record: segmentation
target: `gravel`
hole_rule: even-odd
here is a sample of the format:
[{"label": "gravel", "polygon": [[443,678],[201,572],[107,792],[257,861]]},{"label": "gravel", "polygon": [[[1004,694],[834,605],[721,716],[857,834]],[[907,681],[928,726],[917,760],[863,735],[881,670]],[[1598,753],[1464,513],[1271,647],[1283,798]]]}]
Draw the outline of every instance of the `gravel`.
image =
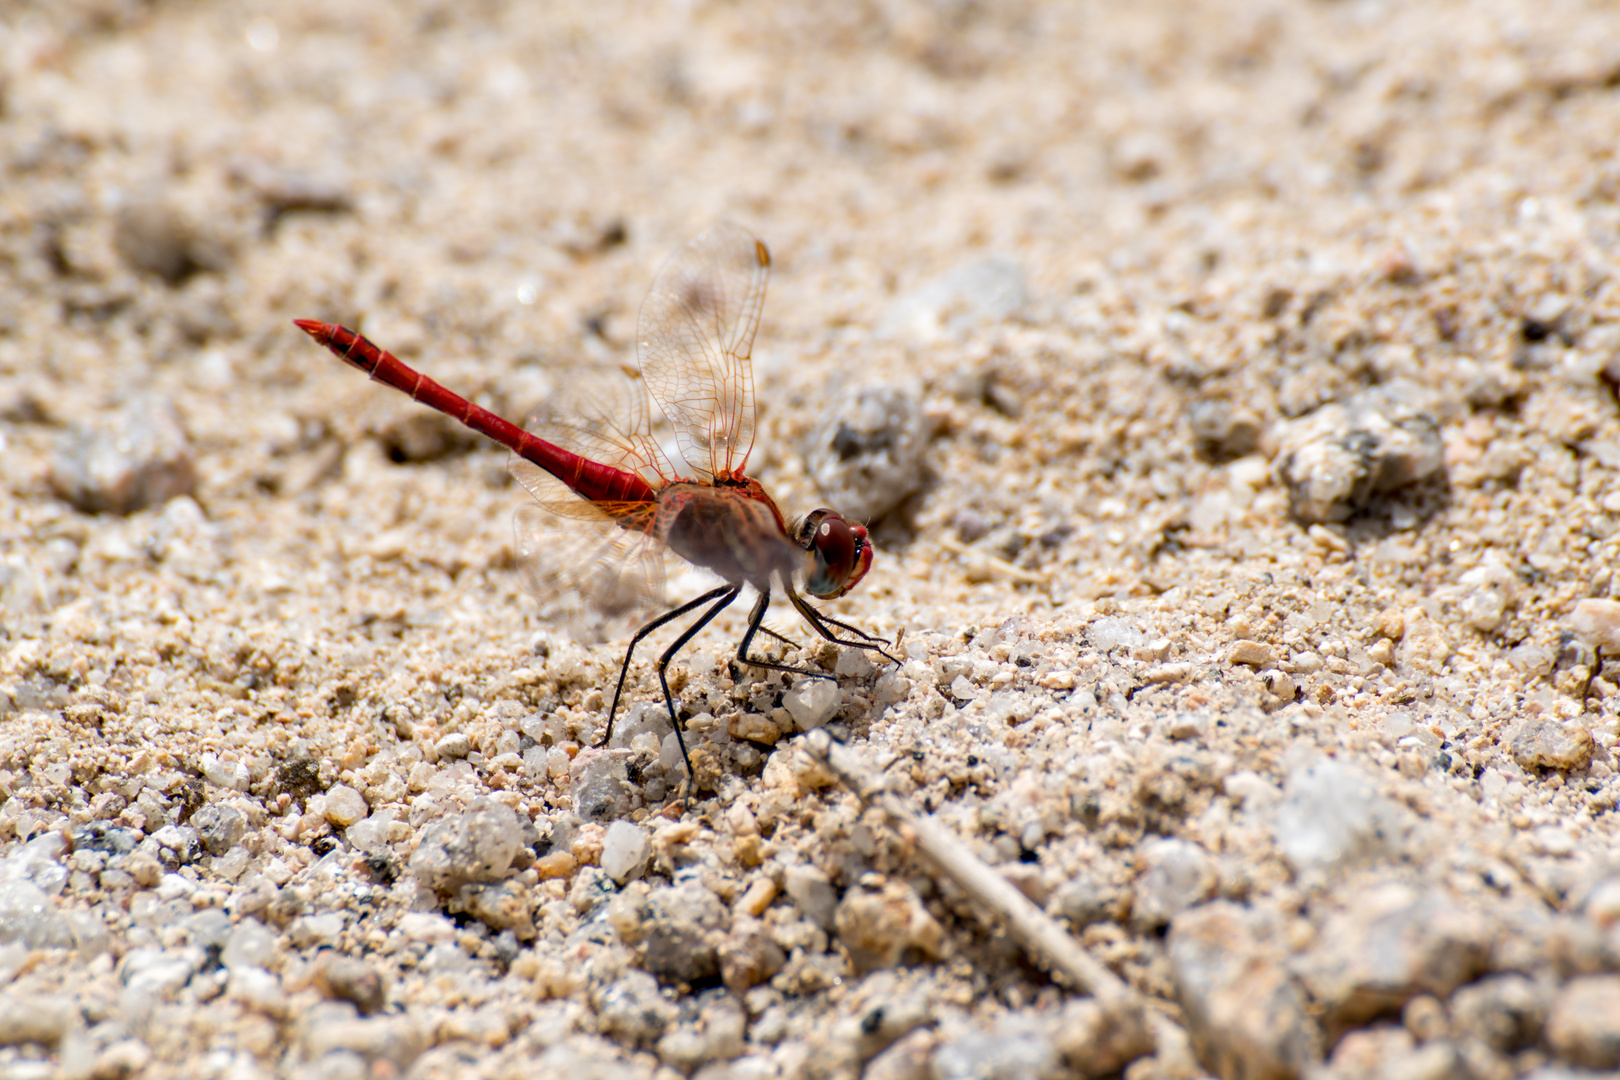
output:
[{"label": "gravel", "polygon": [[[1613,980],[1619,976],[1620,436],[1614,58],[1620,15],[1601,5],[1235,5],[865,5],[811,18],[790,6],[376,5],[125,5],[62,0],[0,25],[0,279],[0,1009],[4,1076],[699,1075],[707,1080],[974,1075],[1553,1077],[1614,1070]],[[775,268],[752,353],[757,427],[748,466],[790,519],[824,503],[872,526],[871,574],[821,611],[881,639],[894,659],[821,642],[777,595],[755,654],[829,679],[732,665],[750,607],[737,603],[684,645],[666,671],[695,765],[691,792],[653,665],[680,626],[641,642],[606,746],[601,743],[635,613],[593,614],[555,581],[595,568],[601,535],[574,519],[512,534],[519,490],[496,451],[308,345],[289,319],[345,319],[434,378],[511,419],[634,359],[636,313],[658,261],[722,214],[769,242]],[[877,782],[1059,921],[1129,995],[1081,996],[801,747],[815,730],[863,758]],[[714,585],[672,564],[661,579],[672,603]]]}]

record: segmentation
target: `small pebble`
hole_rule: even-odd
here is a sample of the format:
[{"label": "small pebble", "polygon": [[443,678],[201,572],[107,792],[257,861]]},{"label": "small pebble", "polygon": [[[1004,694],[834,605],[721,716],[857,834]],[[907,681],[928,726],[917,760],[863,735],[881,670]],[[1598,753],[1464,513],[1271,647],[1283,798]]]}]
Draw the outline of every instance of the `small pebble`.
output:
[{"label": "small pebble", "polygon": [[1219,1077],[1295,1077],[1317,1056],[1320,1035],[1307,1007],[1306,997],[1278,953],[1257,939],[1243,909],[1226,902],[1216,902],[1184,912],[1174,921],[1167,941],[1171,973],[1191,1039],[1200,1059]]},{"label": "small pebble", "polygon": [[1567,625],[1586,644],[1607,650],[1620,651],[1620,601],[1591,598],[1580,600],[1567,620]]},{"label": "small pebble", "polygon": [[733,993],[742,994],[752,987],[765,983],[780,972],[786,961],[786,956],[765,925],[754,918],[737,918],[733,923],[730,934],[718,945],[717,952],[722,980]]},{"label": "small pebble", "polygon": [[371,1015],[381,1010],[386,1002],[386,987],[378,970],[366,962],[327,954],[316,970],[314,981],[318,989],[329,998],[353,1002],[363,1015]]},{"label": "small pebble", "polygon": [[31,994],[26,996],[0,996],[0,1045],[11,1046],[27,1043],[37,1043],[55,1046],[69,1030],[79,1022],[79,1012],[70,998]]},{"label": "small pebble", "polygon": [[894,301],[878,323],[876,333],[881,338],[907,339],[917,343],[930,343],[947,333],[959,334],[975,326],[1007,319],[1028,301],[1028,290],[1024,273],[1017,263],[1006,257],[989,256],[965,261],[914,291]]},{"label": "small pebble", "polygon": [[881,518],[918,490],[927,472],[923,460],[927,445],[922,411],[910,390],[894,385],[849,388],[830,402],[806,452],[806,462],[813,480],[830,505],[852,521],[868,522]]},{"label": "small pebble", "polygon": [[1201,457],[1214,462],[1225,462],[1252,454],[1258,448],[1262,429],[1259,419],[1247,409],[1219,399],[1194,402],[1188,410],[1188,422],[1194,436],[1196,449]]},{"label": "small pebble", "polygon": [[1398,1008],[1417,995],[1425,992],[1443,998],[1481,971],[1488,956],[1492,937],[1489,925],[1481,914],[1453,903],[1438,892],[1419,892],[1403,884],[1387,884],[1362,893],[1353,906],[1328,918],[1312,950],[1298,964],[1305,982],[1323,1010],[1323,1020],[1332,1035],[1362,1023],[1382,1012]]},{"label": "small pebble", "polygon": [[369,810],[364,798],[356,789],[343,784],[336,784],[326,791],[326,817],[334,826],[345,829],[366,817]]},{"label": "small pebble", "polygon": [[1461,987],[1451,996],[1450,1011],[1459,1033],[1468,1035],[1500,1052],[1511,1053],[1535,1044],[1539,1039],[1550,1002],[1547,988],[1522,974],[1511,973],[1490,977]]},{"label": "small pebble", "polygon": [[285,1017],[288,1009],[287,995],[279,978],[271,972],[256,966],[240,966],[231,970],[227,987],[227,994],[256,1011],[277,1019]]},{"label": "small pebble", "polygon": [[1545,1028],[1547,1043],[1558,1056],[1577,1065],[1598,1069],[1620,1069],[1620,975],[1595,975],[1575,978],[1565,985],[1554,998]]},{"label": "small pebble", "polygon": [[472,884],[463,886],[459,894],[466,911],[495,931],[511,930],[518,940],[531,940],[536,933],[531,914],[531,902],[526,889],[518,882],[509,881],[488,885]]},{"label": "small pebble", "polygon": [[1217,883],[1217,874],[1214,862],[1202,847],[1189,841],[1167,838],[1143,844],[1142,855],[1147,868],[1137,882],[1132,914],[1134,919],[1147,926],[1156,928],[1165,925],[1183,911],[1208,898],[1213,892]]},{"label": "small pebble", "polygon": [[725,938],[725,928],[729,914],[717,896],[698,879],[684,879],[676,885],[653,890],[649,895],[646,907],[647,917],[643,927],[644,945],[644,965],[649,972],[670,983],[694,983],[719,974],[718,946]]},{"label": "small pebble", "polygon": [[456,732],[444,736],[434,744],[434,752],[440,760],[450,760],[466,758],[471,752],[472,746],[469,736],[460,732]]},{"label": "small pebble", "polygon": [[1104,1077],[1118,1074],[1133,1061],[1153,1053],[1156,1044],[1145,1011],[1134,1003],[1087,998],[1069,1002],[1062,1010],[1054,1025],[1055,1046],[1074,1074],[1084,1078]]},{"label": "small pebble", "polygon": [[1374,781],[1358,767],[1335,759],[1320,758],[1296,767],[1288,773],[1283,796],[1273,812],[1273,827],[1277,843],[1296,872],[1324,872],[1359,861],[1384,858],[1398,851],[1406,829],[1406,814],[1380,795]]},{"label": "small pebble", "polygon": [[803,863],[798,863],[791,866],[785,871],[784,880],[785,891],[803,916],[811,922],[825,930],[834,929],[838,901],[838,897],[827,877],[819,868]]},{"label": "small pebble", "polygon": [[628,780],[628,764],[633,751],[625,749],[587,749],[580,750],[570,763],[570,792],[575,813],[584,821],[604,823],[626,816],[632,809],[631,789]]},{"label": "small pebble", "polygon": [[[656,979],[646,971],[631,968],[610,984],[595,993],[592,1000],[601,1029],[619,1042],[632,1047],[651,1047],[678,1015],[675,1005],[664,996]],[[539,1073],[536,1075],[565,1075],[569,1074]]]},{"label": "small pebble", "polygon": [[783,696],[783,704],[800,731],[808,731],[823,725],[833,717],[839,708],[841,693],[836,683],[828,679],[810,678],[802,680]]},{"label": "small pebble", "polygon": [[196,829],[200,841],[210,855],[222,856],[242,840],[246,833],[248,819],[242,812],[229,805],[210,803],[197,810],[190,819],[190,825]]},{"label": "small pebble", "polygon": [[949,1039],[942,1039],[933,1054],[932,1069],[933,1080],[979,1080],[984,1077],[1035,1078],[1061,1075],[1061,1063],[1049,1026],[1038,1017],[1017,1013],[1010,1013],[1001,1017],[989,1031],[968,1031]]},{"label": "small pebble", "polygon": [[1567,771],[1582,768],[1590,761],[1596,747],[1591,732],[1577,722],[1566,722],[1542,715],[1528,717],[1515,727],[1507,740],[1509,753],[1520,766],[1528,769],[1545,768]]},{"label": "small pebble", "polygon": [[619,886],[639,876],[645,867],[650,853],[650,839],[646,830],[639,825],[621,820],[612,823],[605,832],[599,865]]},{"label": "small pebble", "polygon": [[891,967],[898,963],[937,958],[943,946],[944,932],[909,885],[899,880],[890,880],[875,888],[859,885],[846,891],[836,910],[834,923],[838,937],[848,951],[851,961],[859,972]]},{"label": "small pebble", "polygon": [[59,437],[49,470],[52,488],[74,507],[86,513],[111,513],[125,515],[193,492],[197,477],[190,444],[169,402],[153,397],[140,397],[130,403],[108,420],[88,427],[71,428]]},{"label": "small pebble", "polygon": [[1291,511],[1304,523],[1343,521],[1377,494],[1392,491],[1433,474],[1443,466],[1443,447],[1426,390],[1403,380],[1394,380],[1319,409],[1289,424],[1282,434],[1275,472],[1288,491]]},{"label": "small pebble", "polygon": [[114,242],[120,254],[136,268],[156,276],[171,286],[177,285],[196,272],[223,268],[227,257],[223,245],[193,224],[174,200],[160,193],[147,193],[131,199],[119,209],[115,221]]}]

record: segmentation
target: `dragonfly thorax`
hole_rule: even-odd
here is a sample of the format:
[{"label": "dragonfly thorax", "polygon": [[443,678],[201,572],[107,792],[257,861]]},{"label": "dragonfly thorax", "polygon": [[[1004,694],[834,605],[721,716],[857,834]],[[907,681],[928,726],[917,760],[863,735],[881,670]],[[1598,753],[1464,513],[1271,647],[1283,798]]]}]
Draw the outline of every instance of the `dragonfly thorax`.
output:
[{"label": "dragonfly thorax", "polygon": [[772,587],[773,579],[788,581],[804,570],[804,551],[789,538],[781,513],[756,482],[717,485],[689,482],[674,483],[659,492],[655,528],[658,536],[676,555],[733,583],[747,582],[764,592]]}]

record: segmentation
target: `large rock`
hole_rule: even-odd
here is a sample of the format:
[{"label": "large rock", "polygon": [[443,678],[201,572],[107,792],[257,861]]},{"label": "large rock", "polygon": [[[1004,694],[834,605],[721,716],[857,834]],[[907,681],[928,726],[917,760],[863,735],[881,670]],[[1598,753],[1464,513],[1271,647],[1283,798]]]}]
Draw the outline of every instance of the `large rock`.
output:
[{"label": "large rock", "polygon": [[1303,522],[1332,522],[1346,519],[1380,493],[1392,491],[1435,473],[1443,465],[1443,444],[1425,391],[1413,384],[1398,379],[1323,407],[1291,423],[1283,433],[1274,471],[1288,491],[1292,513]]},{"label": "large rock", "polygon": [[1226,902],[1215,902],[1183,913],[1174,920],[1169,937],[1169,954],[1174,982],[1194,1048],[1204,1066],[1225,1080],[1293,1080],[1318,1056],[1320,1036],[1307,1011],[1303,993],[1284,965],[1281,953],[1258,940],[1243,909]]},{"label": "large rock", "polygon": [[1620,976],[1604,975],[1577,978],[1568,983],[1555,998],[1546,1025],[1546,1041],[1559,1056],[1577,1065],[1600,1069],[1620,1069]]},{"label": "large rock", "polygon": [[1403,884],[1389,884],[1359,895],[1350,908],[1330,916],[1317,939],[1319,943],[1298,966],[1306,985],[1320,1007],[1330,1038],[1373,1017],[1394,1011],[1419,994],[1428,993],[1443,998],[1484,969],[1490,950],[1492,933],[1489,922],[1479,913],[1460,907],[1438,892],[1421,892]]}]

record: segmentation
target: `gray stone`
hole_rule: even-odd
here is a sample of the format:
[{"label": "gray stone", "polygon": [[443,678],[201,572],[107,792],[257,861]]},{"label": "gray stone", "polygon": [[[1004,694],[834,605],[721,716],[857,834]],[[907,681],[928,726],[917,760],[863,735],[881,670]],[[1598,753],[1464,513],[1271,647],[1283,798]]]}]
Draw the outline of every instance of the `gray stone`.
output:
[{"label": "gray stone", "polygon": [[78,1011],[70,998],[30,994],[0,996],[0,1045],[9,1046],[32,1042],[52,1046],[58,1043],[66,1033],[81,1022]]},{"label": "gray stone", "polygon": [[650,852],[650,839],[645,828],[623,820],[613,822],[606,831],[603,842],[603,850],[599,860],[600,867],[619,885],[640,876],[646,865]]},{"label": "gray stone", "polygon": [[1276,950],[1258,940],[1243,909],[1226,902],[1216,902],[1182,913],[1173,921],[1168,941],[1171,972],[1193,1046],[1204,1066],[1224,1080],[1278,1080],[1296,1077],[1319,1055],[1320,1034],[1306,1009],[1306,999]]},{"label": "gray stone", "polygon": [[1272,813],[1275,839],[1297,874],[1321,873],[1362,861],[1388,857],[1398,852],[1409,827],[1406,813],[1380,795],[1371,779],[1358,767],[1335,759],[1319,758],[1291,769],[1285,783],[1284,794]]},{"label": "gray stone", "polygon": [[1523,975],[1505,974],[1490,977],[1459,988],[1450,1000],[1451,1015],[1458,1030],[1499,1051],[1512,1053],[1538,1042],[1549,1005],[1549,992],[1543,985]]},{"label": "gray stone", "polygon": [[575,813],[583,820],[604,823],[627,816],[633,807],[628,776],[628,763],[632,755],[631,751],[610,749],[600,750],[588,748],[580,751],[570,764],[571,787],[570,791]]},{"label": "gray stone", "polygon": [[1546,1042],[1559,1057],[1577,1065],[1601,1069],[1620,1069],[1620,975],[1581,976],[1567,983],[1555,997],[1545,1027]]},{"label": "gray stone", "polygon": [[699,1066],[714,1060],[729,1060],[740,1055],[744,1047],[747,1016],[740,1002],[729,994],[722,992],[706,996],[695,1024],[678,1026],[666,1032],[658,1041],[656,1051],[665,1063],[681,1072],[689,1074]]},{"label": "gray stone", "polygon": [[863,883],[847,890],[835,913],[834,922],[839,939],[845,947],[856,970],[861,973],[940,957],[944,942],[944,932],[909,884],[899,880],[889,880],[873,887]]},{"label": "gray stone", "polygon": [[128,404],[113,417],[95,426],[70,428],[59,437],[50,467],[50,484],[60,496],[82,512],[128,514],[193,492],[197,476],[189,443],[169,402],[153,397],[141,397]]},{"label": "gray stone", "polygon": [[1046,1022],[1035,1016],[1013,1013],[1002,1017],[990,1031],[968,1031],[940,1043],[934,1053],[932,1065],[935,1080],[1060,1080],[1066,1072]]},{"label": "gray stone", "polygon": [[852,520],[871,521],[882,517],[919,489],[927,473],[924,462],[927,446],[924,416],[913,392],[898,385],[880,384],[847,389],[835,397],[827,407],[809,444],[805,459],[811,476],[827,502]]},{"label": "gray stone", "polygon": [[525,1073],[536,1077],[561,1078],[568,1080],[652,1080],[655,1071],[651,1063],[626,1057],[622,1051],[600,1039],[579,1035],[550,1046]]},{"label": "gray stone", "polygon": [[656,980],[647,972],[633,969],[625,972],[615,981],[593,995],[593,1002],[602,1031],[618,1041],[632,1047],[650,1048],[677,1017],[676,1007],[664,997]]},{"label": "gray stone", "polygon": [[140,843],[141,837],[134,830],[102,821],[93,821],[74,827],[72,834],[74,850],[91,850],[113,855],[125,855],[133,852]]},{"label": "gray stone", "polygon": [[1188,841],[1169,838],[1155,840],[1143,845],[1142,853],[1147,868],[1137,882],[1132,912],[1133,918],[1147,927],[1154,928],[1168,924],[1175,916],[1208,898],[1213,893],[1217,883],[1217,874],[1214,862],[1201,846]]},{"label": "gray stone", "polygon": [[1330,1037],[1399,1007],[1420,993],[1430,993],[1442,999],[1484,969],[1493,936],[1488,923],[1479,913],[1456,906],[1437,891],[1420,892],[1402,884],[1389,884],[1361,893],[1350,909],[1333,914],[1321,929],[1316,946],[1297,966],[1322,1012]]},{"label": "gray stone", "polygon": [[784,876],[785,891],[803,916],[826,931],[834,928],[839,897],[824,872],[809,864],[799,863],[788,867]]},{"label": "gray stone", "polygon": [[1288,491],[1292,513],[1304,523],[1342,521],[1366,504],[1375,494],[1392,491],[1436,473],[1443,465],[1443,447],[1426,390],[1402,380],[1395,380],[1321,408],[1289,424],[1283,432],[1274,471]]},{"label": "gray stone", "polygon": [[643,928],[646,969],[667,983],[692,983],[719,974],[718,946],[724,941],[728,915],[720,899],[695,876],[683,879],[674,886],[651,891],[646,905],[647,917]]},{"label": "gray stone", "polygon": [[500,881],[514,871],[514,861],[525,846],[526,832],[516,813],[503,803],[492,799],[477,798],[460,816],[438,820],[427,827],[408,864],[408,870],[423,885],[441,892],[452,892],[462,884]]},{"label": "gray stone", "polygon": [[207,852],[216,857],[224,854],[241,841],[247,830],[247,819],[245,814],[231,806],[210,802],[197,810],[190,819],[190,825],[195,828],[200,841]]},{"label": "gray stone", "polygon": [[1087,998],[1069,1002],[1059,1015],[1054,1026],[1054,1038],[1057,1049],[1075,1075],[1084,1078],[1111,1076],[1122,1071],[1132,1062],[1155,1052],[1155,1042],[1146,1013],[1138,1003]]},{"label": "gray stone", "polygon": [[1555,717],[1538,715],[1526,718],[1514,728],[1507,740],[1509,753],[1517,764],[1526,769],[1546,768],[1565,771],[1583,768],[1590,761],[1596,745],[1590,732],[1578,722],[1565,722]]},{"label": "gray stone", "polygon": [[1099,880],[1093,876],[1083,872],[1061,886],[1053,894],[1050,911],[1068,921],[1072,930],[1077,932],[1095,923],[1106,921],[1116,921],[1123,917],[1129,905],[1127,898],[1120,889]]}]

